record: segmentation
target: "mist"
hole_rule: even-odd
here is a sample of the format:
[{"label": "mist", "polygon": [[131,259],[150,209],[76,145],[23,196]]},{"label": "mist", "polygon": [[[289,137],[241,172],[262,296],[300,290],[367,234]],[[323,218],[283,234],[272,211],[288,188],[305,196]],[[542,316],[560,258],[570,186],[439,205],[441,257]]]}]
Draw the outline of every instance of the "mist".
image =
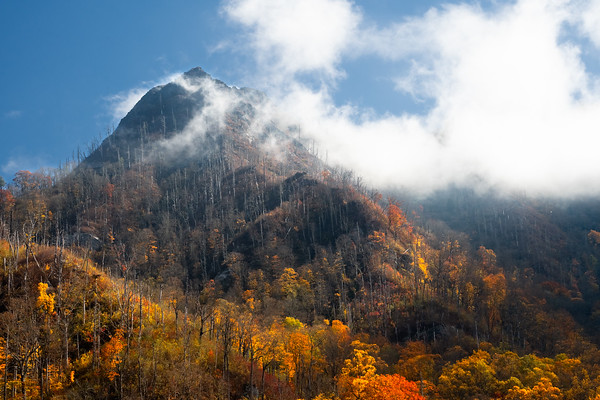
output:
[{"label": "mist", "polygon": [[[219,136],[230,130],[242,135],[242,139],[250,143],[264,154],[278,161],[287,162],[286,149],[297,133],[297,120],[288,119],[287,115],[281,112],[263,93],[253,89],[231,87],[209,76],[196,77],[181,74],[172,81],[185,90],[188,95],[200,100],[202,105],[182,130],[173,136],[155,142],[150,152],[151,156],[149,160],[160,160],[167,163],[188,162],[208,155],[219,149]],[[232,120],[239,126],[230,126]]]},{"label": "mist", "polygon": [[[240,37],[230,51],[247,53],[254,61],[254,67],[247,76],[251,85],[265,91],[285,117],[300,123],[302,135],[314,140],[329,163],[351,169],[377,187],[402,189],[419,194],[427,194],[451,185],[506,193],[517,192],[533,196],[566,197],[600,194],[600,167],[597,160],[600,123],[599,76],[588,68],[589,57],[597,57],[600,44],[600,26],[596,23],[600,1],[547,1],[521,0],[504,5],[448,4],[429,10],[426,14],[401,20],[387,26],[375,26],[355,3],[343,0],[299,1],[288,7],[287,3],[271,0],[236,0],[222,3],[226,19],[240,27]],[[346,61],[367,58],[397,65],[397,73],[389,78],[399,95],[412,95],[416,101],[431,105],[421,113],[379,114],[351,103],[337,104],[333,96],[340,82],[354,79],[343,69]]]},{"label": "mist", "polygon": [[[235,67],[243,84],[266,93],[217,85],[211,80],[192,81],[171,75],[160,81],[174,81],[191,93],[202,91],[208,103],[178,136],[158,143],[162,156],[174,158],[198,154],[224,125],[227,114],[246,103],[253,106],[254,117],[248,123],[248,139],[283,160],[286,135],[270,136],[267,132],[297,127],[294,132],[317,147],[320,156],[332,166],[349,169],[366,180],[370,186],[388,190],[400,190],[422,196],[450,187],[462,187],[487,192],[567,199],[600,194],[600,166],[596,158],[600,142],[600,0],[520,0],[501,5],[496,2],[445,4],[421,14],[379,26],[352,0],[302,0],[292,3],[276,0],[228,0],[222,2],[222,15],[228,23],[238,28],[238,35],[215,44],[216,50],[242,56],[251,61]],[[347,63],[368,60],[379,79],[386,79],[399,99],[413,99],[412,111],[381,113],[355,102],[353,98],[341,99],[337,95],[341,84],[351,85],[357,79],[346,68]],[[114,109],[122,114],[144,91],[134,89],[115,98]]]}]

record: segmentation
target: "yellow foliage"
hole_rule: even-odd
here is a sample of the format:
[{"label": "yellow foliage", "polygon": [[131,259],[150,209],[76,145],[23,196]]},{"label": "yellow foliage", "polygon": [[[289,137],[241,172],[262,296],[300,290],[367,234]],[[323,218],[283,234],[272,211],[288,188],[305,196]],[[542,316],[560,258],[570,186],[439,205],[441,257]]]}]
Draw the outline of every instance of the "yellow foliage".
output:
[{"label": "yellow foliage", "polygon": [[322,393],[318,395],[312,400],[339,400],[339,398],[333,394],[326,394]]},{"label": "yellow foliage", "polygon": [[418,266],[421,271],[425,277],[428,277],[428,264],[423,258],[419,256],[418,259]]},{"label": "yellow foliage", "polygon": [[9,258],[10,256],[10,247],[8,241],[4,240],[0,240],[0,258]]},{"label": "yellow foliage", "polygon": [[47,294],[48,284],[41,282],[38,284],[39,296],[37,300],[37,306],[40,311],[44,314],[49,315],[54,312],[54,300],[55,294]]},{"label": "yellow foliage", "polygon": [[293,330],[297,330],[304,327],[303,323],[297,319],[292,317],[285,317],[283,322],[285,327],[288,329]]},{"label": "yellow foliage", "polygon": [[76,360],[75,365],[78,369],[82,369],[83,370],[89,368],[92,364],[93,359],[93,355],[92,352],[87,352],[82,355]]},{"label": "yellow foliage", "polygon": [[368,384],[378,376],[376,369],[376,360],[364,346],[358,346],[359,342],[357,340],[351,344],[355,347],[352,359],[346,359],[341,374],[338,380],[344,398],[352,398],[359,399],[363,398],[364,393]]},{"label": "yellow foliage", "polygon": [[289,298],[297,298],[301,293],[305,293],[310,291],[310,283],[306,280],[298,275],[298,273],[292,268],[285,268],[281,276],[279,277],[278,281],[279,287],[280,285],[282,295]]},{"label": "yellow foliage", "polygon": [[562,398],[561,392],[559,388],[554,387],[550,379],[544,377],[532,388],[520,388],[516,386],[508,391],[507,400],[557,400]]}]

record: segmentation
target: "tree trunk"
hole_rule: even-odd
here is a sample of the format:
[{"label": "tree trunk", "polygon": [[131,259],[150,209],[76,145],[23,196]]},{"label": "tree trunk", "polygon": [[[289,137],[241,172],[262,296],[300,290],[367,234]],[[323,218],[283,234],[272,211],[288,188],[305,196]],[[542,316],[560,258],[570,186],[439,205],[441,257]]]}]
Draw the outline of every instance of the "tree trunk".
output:
[{"label": "tree trunk", "polygon": [[23,400],[27,400],[25,382],[25,375],[24,371],[21,371],[20,379],[21,383],[21,390],[22,398]]},{"label": "tree trunk", "polygon": [[5,359],[4,378],[3,399],[4,400],[8,399],[7,398],[7,379],[8,370],[7,372],[8,367],[8,363],[9,345],[9,336],[7,331],[6,335],[5,344]]}]

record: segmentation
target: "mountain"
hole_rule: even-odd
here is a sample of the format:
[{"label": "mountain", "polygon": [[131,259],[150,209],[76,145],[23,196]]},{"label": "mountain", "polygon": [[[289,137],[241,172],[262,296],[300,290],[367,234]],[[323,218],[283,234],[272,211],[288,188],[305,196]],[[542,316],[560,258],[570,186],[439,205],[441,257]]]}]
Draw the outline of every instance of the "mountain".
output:
[{"label": "mountain", "polygon": [[502,264],[506,266],[517,266],[521,268],[530,268],[537,272],[564,282],[569,279],[564,275],[569,273],[568,265],[590,249],[589,234],[591,230],[600,230],[600,201],[592,198],[573,199],[569,200],[532,198],[524,196],[499,196],[492,193],[478,194],[472,190],[455,188],[440,192],[426,200],[421,202],[423,219],[442,220],[455,231],[464,232],[476,243],[495,249]]},{"label": "mountain", "polygon": [[134,164],[146,162],[181,166],[190,161],[197,161],[216,153],[221,154],[236,166],[254,164],[261,158],[273,169],[283,167],[293,170],[319,169],[321,162],[307,151],[294,136],[297,129],[283,126],[272,119],[272,115],[264,115],[266,108],[271,107],[265,95],[253,89],[229,87],[224,83],[213,78],[198,66],[183,74],[177,81],[156,87],[147,92],[121,121],[115,131],[83,161],[81,167],[97,169],[120,163],[129,167]]},{"label": "mountain", "polygon": [[19,330],[11,330],[11,323],[0,324],[0,367],[7,393],[33,397],[106,398],[377,398],[543,398],[547,394],[564,399],[593,398],[600,384],[598,260],[600,256],[597,201],[567,203],[477,194],[467,190],[449,190],[428,199],[388,198],[359,184],[351,172],[328,166],[311,152],[298,127],[283,116],[264,94],[252,89],[231,87],[196,67],[169,84],[153,88],[140,99],[115,130],[70,173],[56,182],[40,173],[20,173],[11,189],[0,191],[0,254],[5,270],[0,276],[0,318],[18,322]]},{"label": "mountain", "polygon": [[[341,275],[352,278],[345,294],[352,300],[366,283],[353,281],[373,273],[374,264],[394,270],[383,274],[387,279],[395,273],[408,274],[416,281],[408,291],[414,297],[430,285],[442,291],[430,300],[444,302],[450,289],[461,302],[460,285],[500,271],[515,278],[515,286],[532,285],[540,288],[540,296],[567,310],[592,332],[596,324],[590,322],[598,296],[595,257],[597,250],[586,236],[599,225],[598,202],[560,204],[551,201],[477,194],[468,190],[451,189],[419,202],[416,213],[422,223],[410,223],[404,215],[402,228],[394,229],[389,213],[397,208],[393,200],[382,202],[376,195],[354,187],[351,172],[331,169],[306,149],[297,127],[285,122],[264,94],[251,89],[237,89],[213,78],[197,67],[170,83],[153,89],[143,96],[114,131],[79,167],[72,179],[88,192],[81,204],[70,204],[58,214],[71,216],[65,226],[101,239],[104,263],[111,238],[123,246],[123,254],[139,273],[166,280],[174,277],[197,289],[213,278],[232,296],[248,289],[252,274],[259,271],[267,282],[277,281],[286,266],[313,271],[325,268],[313,265],[319,257],[345,265]],[[307,322],[317,314],[336,318],[345,306],[334,307],[334,294],[342,291],[340,281],[327,285],[326,301],[303,317]],[[453,262],[441,259],[459,251],[467,264],[462,271],[453,271]],[[395,329],[396,338],[413,335],[413,328],[421,335],[419,326]],[[494,264],[482,267],[487,249],[493,252]],[[386,321],[376,329],[390,330]],[[377,249],[375,235],[383,236]],[[431,321],[434,332],[439,322]],[[439,274],[435,283],[432,271]]]}]

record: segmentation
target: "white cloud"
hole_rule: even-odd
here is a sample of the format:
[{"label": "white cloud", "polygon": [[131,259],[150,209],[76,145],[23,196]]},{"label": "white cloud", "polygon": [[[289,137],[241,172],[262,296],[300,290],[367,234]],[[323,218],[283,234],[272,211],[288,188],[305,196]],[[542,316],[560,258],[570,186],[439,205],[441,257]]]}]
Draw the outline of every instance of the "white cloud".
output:
[{"label": "white cloud", "polygon": [[[520,0],[486,10],[471,4],[447,5],[432,9],[422,16],[403,20],[388,26],[365,26],[360,10],[350,1],[332,0],[290,2],[270,0],[238,0],[226,2],[226,15],[250,30],[249,44],[255,53],[257,74],[262,74],[265,82],[278,71],[289,80],[282,91],[269,88],[283,109],[303,122],[303,133],[313,137],[328,154],[329,160],[353,169],[377,185],[396,185],[424,193],[451,184],[478,183],[483,186],[553,196],[600,194],[600,164],[597,160],[600,137],[600,102],[598,78],[587,69],[581,57],[586,38],[600,45],[600,0],[580,1]],[[344,75],[342,62],[360,55],[398,64],[398,73],[394,78],[397,89],[432,101],[433,107],[424,114],[375,117],[366,111],[350,107],[335,107],[329,94],[336,79],[323,80],[319,91],[309,89],[297,80],[299,73],[311,73],[335,78]],[[569,30],[585,37],[564,35]],[[308,21],[315,16],[319,19],[314,24]]]},{"label": "white cloud", "polygon": [[150,88],[151,87],[138,87],[112,95],[106,98],[109,103],[110,112],[114,120],[118,121],[124,117]]},{"label": "white cloud", "polygon": [[583,33],[589,36],[590,40],[594,43],[597,48],[600,48],[600,0],[593,0],[588,2],[584,2],[583,7],[579,15],[581,16],[580,21],[581,22],[580,29],[582,29]]},{"label": "white cloud", "polygon": [[[431,12],[418,21],[411,21],[411,26],[400,26],[399,33],[408,37],[420,36],[425,45],[409,51],[425,74],[420,74],[406,87],[433,98],[437,104],[422,122],[433,133],[442,134],[443,156],[446,167],[456,171],[450,183],[462,183],[465,165],[471,174],[481,175],[488,184],[539,194],[558,195],[565,192],[586,192],[593,184],[597,192],[600,188],[591,179],[590,172],[600,179],[600,169],[596,165],[592,150],[598,142],[596,126],[600,126],[600,103],[590,94],[589,77],[581,60],[578,46],[572,43],[561,43],[559,39],[570,10],[565,3],[558,7],[555,3],[525,0],[504,8],[493,14],[487,14],[474,6],[450,6],[439,12]],[[400,52],[407,51],[403,46],[390,46]]]},{"label": "white cloud", "polygon": [[21,162],[24,160],[17,160],[13,158],[12,158],[8,160],[1,166],[0,167],[0,171],[5,174],[10,174],[11,176],[18,170],[24,168],[20,168]]},{"label": "white cloud", "polygon": [[250,33],[249,40],[263,71],[270,81],[276,84],[280,84],[300,73],[318,73],[323,78],[330,79],[338,77],[340,73],[338,66],[342,56],[350,47],[360,20],[360,14],[352,3],[345,0],[299,0],[291,1],[269,0],[230,0],[225,3],[224,10],[229,18],[245,27]]},{"label": "white cloud", "polygon": [[208,78],[189,80],[180,74],[174,81],[189,92],[201,91],[206,101],[200,112],[198,112],[186,126],[181,133],[171,138],[165,139],[157,143],[157,156],[178,159],[196,155],[201,150],[207,150],[205,141],[206,135],[215,135],[224,128],[226,115],[241,101],[235,93],[220,85]]},{"label": "white cloud", "polygon": [[[176,135],[157,142],[152,149],[152,157],[168,162],[185,162],[210,153],[220,146],[220,141],[215,139],[225,131],[230,130],[243,133],[247,140],[273,158],[283,161],[287,158],[287,147],[291,142],[290,136],[282,134],[281,130],[285,130],[289,134],[298,120],[294,115],[290,121],[287,115],[280,113],[279,109],[260,92],[252,89],[243,89],[233,88],[207,77],[188,77],[181,75],[173,81],[191,93],[200,92],[204,100],[203,106],[192,118],[182,131]],[[231,113],[235,114],[237,110],[243,110],[240,114],[242,119],[235,119],[235,126],[229,125]],[[244,131],[238,131],[239,126],[245,126]],[[246,112],[250,106],[252,112]]]}]

